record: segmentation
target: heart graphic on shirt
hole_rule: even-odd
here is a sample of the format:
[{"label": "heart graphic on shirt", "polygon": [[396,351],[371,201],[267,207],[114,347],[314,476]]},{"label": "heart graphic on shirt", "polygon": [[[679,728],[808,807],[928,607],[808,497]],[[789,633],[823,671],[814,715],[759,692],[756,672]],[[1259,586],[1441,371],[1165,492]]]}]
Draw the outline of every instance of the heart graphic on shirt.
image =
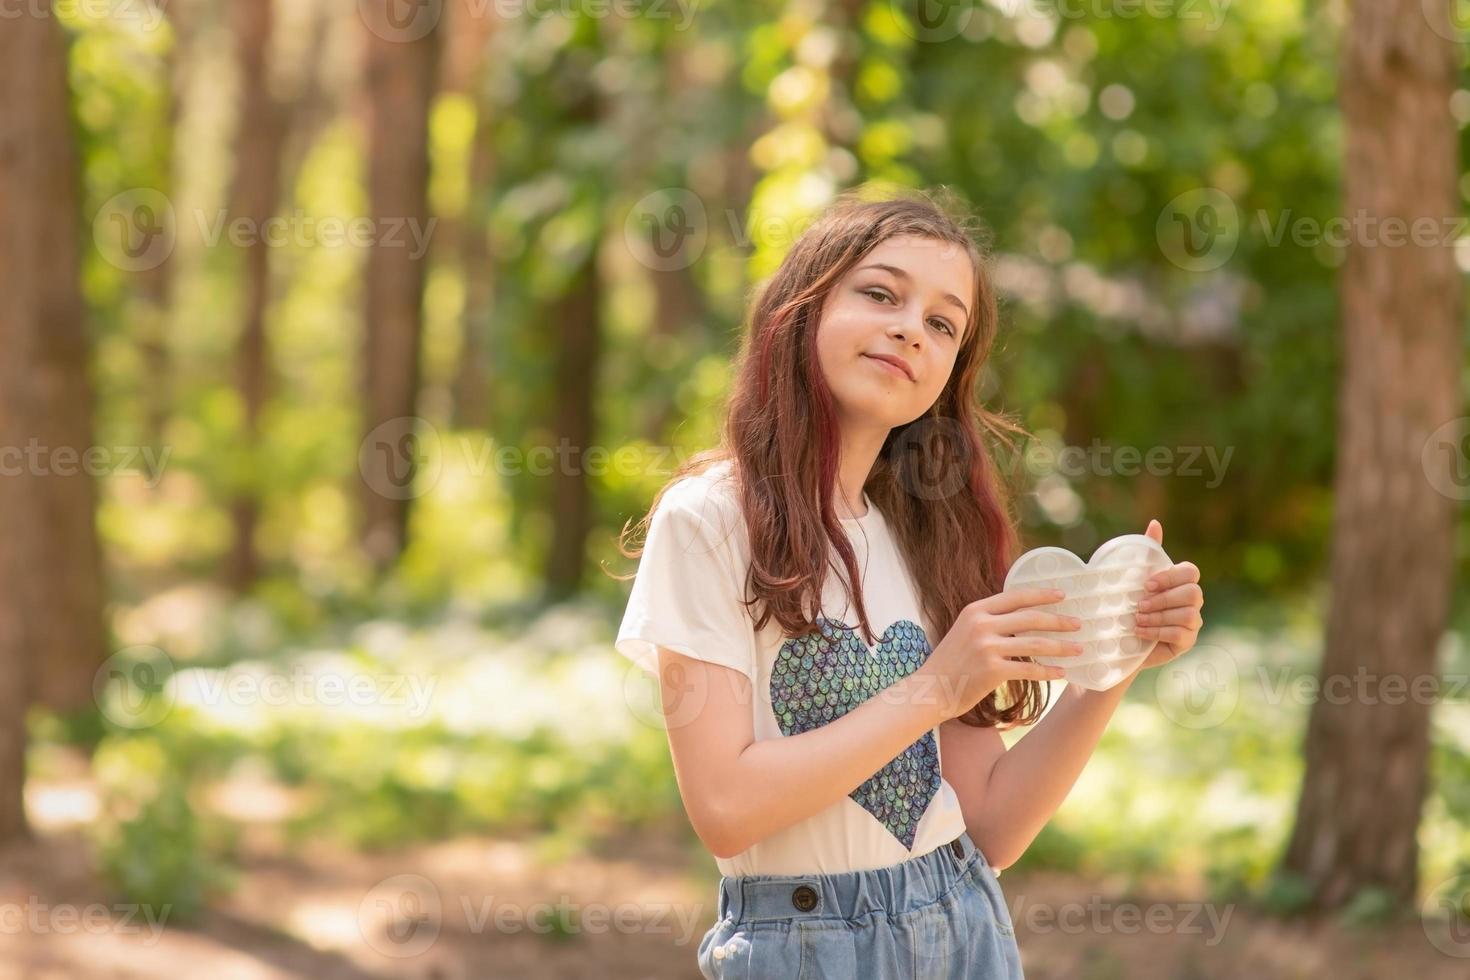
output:
[{"label": "heart graphic on shirt", "polygon": [[[926,660],[932,650],[922,627],[909,620],[897,620],[884,631],[875,651],[871,651],[852,627],[819,616],[816,631],[804,637],[786,639],[774,663],[770,683],[771,704],[780,730],[786,737],[814,729],[839,718],[914,671]],[[941,776],[936,738],[930,730],[848,795],[911,851],[920,820],[940,788]]]}]

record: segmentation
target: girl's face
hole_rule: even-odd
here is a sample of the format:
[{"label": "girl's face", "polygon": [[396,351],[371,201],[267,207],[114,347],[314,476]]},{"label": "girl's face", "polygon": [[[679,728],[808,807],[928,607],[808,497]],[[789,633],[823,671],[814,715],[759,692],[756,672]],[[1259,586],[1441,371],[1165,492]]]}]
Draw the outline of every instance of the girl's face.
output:
[{"label": "girl's face", "polygon": [[835,285],[825,302],[818,327],[817,346],[820,367],[834,396],[842,425],[888,429],[916,420],[934,404],[950,377],[969,319],[968,304],[974,288],[974,272],[966,249],[953,243],[904,235],[888,239],[875,246]]}]

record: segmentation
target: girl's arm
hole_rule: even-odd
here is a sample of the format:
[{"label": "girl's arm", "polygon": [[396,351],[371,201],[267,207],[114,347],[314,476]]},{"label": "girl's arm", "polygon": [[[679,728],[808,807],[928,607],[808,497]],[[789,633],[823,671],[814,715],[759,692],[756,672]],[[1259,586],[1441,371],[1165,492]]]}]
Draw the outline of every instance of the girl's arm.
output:
[{"label": "girl's arm", "polygon": [[1008,751],[995,728],[977,728],[952,719],[941,727],[941,754],[943,775],[958,795],[969,833],[992,867],[1003,869],[1017,860],[1064,801],[1093,752],[1118,704],[1137,675],[1137,670],[1114,687],[1100,692],[1070,686],[1039,722]]},{"label": "girl's arm", "polygon": [[726,858],[835,804],[945,718],[943,697],[936,697],[924,677],[911,674],[830,723],[787,738],[755,740],[751,708],[752,686],[746,674],[658,647],[663,710],[679,790],[695,832],[716,857]]}]

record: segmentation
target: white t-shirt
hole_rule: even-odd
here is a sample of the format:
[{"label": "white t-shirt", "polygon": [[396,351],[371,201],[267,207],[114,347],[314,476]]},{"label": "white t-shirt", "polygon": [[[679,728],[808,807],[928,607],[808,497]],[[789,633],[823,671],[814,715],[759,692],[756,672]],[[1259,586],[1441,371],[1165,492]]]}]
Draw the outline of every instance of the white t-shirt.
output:
[{"label": "white t-shirt", "polygon": [[[616,638],[616,649],[656,676],[657,645],[742,672],[753,681],[753,731],[759,741],[807,732],[846,713],[917,668],[932,650],[929,630],[908,571],[882,513],[865,494],[866,514],[841,521],[857,555],[869,620],[879,640],[876,651],[868,649],[838,573],[830,567],[821,603],[826,623],[808,638],[788,638],[773,617],[759,633],[742,601],[750,555],[749,538],[739,505],[729,460],[668,487],[651,521],[628,605]],[[965,828],[958,797],[941,775],[939,730],[936,726],[841,801],[717,864],[722,875],[835,873],[889,866],[919,856],[955,839]]]}]

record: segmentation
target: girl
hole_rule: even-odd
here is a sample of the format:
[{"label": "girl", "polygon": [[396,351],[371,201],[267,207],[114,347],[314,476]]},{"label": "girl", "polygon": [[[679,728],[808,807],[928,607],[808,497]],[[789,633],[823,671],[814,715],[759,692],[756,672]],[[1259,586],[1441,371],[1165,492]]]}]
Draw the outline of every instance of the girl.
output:
[{"label": "girl", "polygon": [[[946,191],[875,200],[847,194],[804,233],[759,296],[740,357],[721,447],[694,456],[658,494],[648,515],[642,554],[615,648],[658,677],[676,777],[691,823],[721,870],[716,923],[702,938],[697,963],[706,978],[982,978],[1023,976],[1013,924],[996,876],[1018,858],[1067,795],[1132,678],[1102,693],[1070,688],[1037,727],[1007,752],[997,728],[1035,724],[1045,708],[1043,682],[1062,674],[1029,658],[1076,653],[1075,642],[1013,634],[1077,629],[1079,621],[1045,611],[1061,592],[998,593],[1018,545],[1001,480],[981,436],[1023,431],[980,406],[975,389],[997,328],[997,306],[978,237]],[[1153,576],[1137,633],[1160,640],[1143,667],[1168,661],[1195,644],[1202,602],[1197,569],[1186,561]]]}]

